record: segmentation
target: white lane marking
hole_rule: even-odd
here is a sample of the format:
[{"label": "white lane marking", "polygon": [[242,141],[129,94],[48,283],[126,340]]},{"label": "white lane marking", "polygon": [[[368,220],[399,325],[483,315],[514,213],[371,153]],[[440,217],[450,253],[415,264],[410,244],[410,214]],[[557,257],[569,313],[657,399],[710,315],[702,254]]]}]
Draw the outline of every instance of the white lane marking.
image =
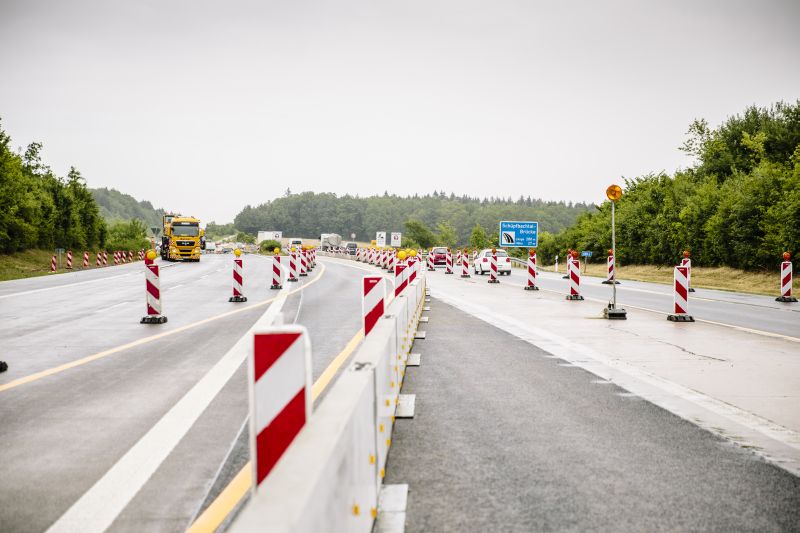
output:
[{"label": "white lane marking", "polygon": [[590,372],[603,379],[613,381],[620,386],[662,408],[714,433],[749,447],[754,440],[764,450],[753,450],[762,456],[796,475],[800,475],[800,434],[796,432],[757,415],[633,366],[619,359],[614,359],[585,346],[551,332],[500,314],[484,306],[465,301],[431,288],[431,294],[442,301],[460,309],[465,312]]},{"label": "white lane marking", "polygon": [[92,283],[111,280],[136,274],[138,272],[128,272],[128,273],[112,276],[95,279],[72,283],[36,289],[14,293],[0,295],[0,299],[3,299],[18,296],[22,296],[37,293],[69,287],[73,287]]},{"label": "white lane marking", "polygon": [[279,296],[256,322],[218,362],[101,478],[58,519],[47,531],[51,533],[71,532],[80,533],[99,533],[105,531],[141,489],[181,440],[245,360],[249,351],[253,332],[270,325],[278,314],[286,299],[289,291],[288,287],[281,290]]}]

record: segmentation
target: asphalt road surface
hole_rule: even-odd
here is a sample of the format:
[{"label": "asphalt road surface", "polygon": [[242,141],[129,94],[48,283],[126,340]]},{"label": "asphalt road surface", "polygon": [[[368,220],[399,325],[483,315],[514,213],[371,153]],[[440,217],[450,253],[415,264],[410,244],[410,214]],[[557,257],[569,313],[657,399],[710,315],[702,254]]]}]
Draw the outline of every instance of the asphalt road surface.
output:
[{"label": "asphalt road surface", "polygon": [[409,483],[406,531],[633,531],[797,531],[800,523],[800,479],[717,436],[548,353],[527,342],[433,298],[426,339],[416,343],[413,350],[422,353],[422,365],[407,372],[402,392],[416,394],[416,417],[396,422],[384,483]]},{"label": "asphalt road surface", "polygon": [[[0,375],[0,421],[3,462],[0,480],[0,531],[45,531],[104,476],[164,418],[174,413],[178,403],[219,364],[229,350],[270,306],[278,291],[269,291],[271,260],[258,256],[244,256],[246,303],[231,303],[232,256],[208,255],[199,263],[161,263],[161,288],[167,325],[142,325],[138,322],[145,310],[143,264],[139,263],[103,269],[0,283],[0,335],[3,360],[9,361],[9,371]],[[239,365],[189,429],[142,487],[115,486],[115,494],[130,494],[130,498],[109,529],[113,531],[183,531],[198,511],[230,456],[231,447],[242,429],[248,409],[245,365]],[[360,271],[353,266],[321,261],[309,277],[286,288],[288,294],[281,310],[284,322],[297,322],[310,328],[314,380],[360,329]]]}]

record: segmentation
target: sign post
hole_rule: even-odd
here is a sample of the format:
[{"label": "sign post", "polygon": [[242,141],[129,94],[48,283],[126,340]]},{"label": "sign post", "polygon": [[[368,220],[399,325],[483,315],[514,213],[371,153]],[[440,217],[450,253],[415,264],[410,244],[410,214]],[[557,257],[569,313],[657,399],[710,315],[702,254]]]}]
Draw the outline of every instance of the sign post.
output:
[{"label": "sign post", "polygon": [[538,248],[538,222],[532,221],[525,222],[521,221],[500,221],[499,245],[502,247],[511,247],[534,248]]},{"label": "sign post", "polygon": [[377,232],[376,235],[375,245],[380,248],[382,248],[386,246],[386,232]]},{"label": "sign post", "polygon": [[[616,259],[615,221],[615,205],[622,195],[622,188],[616,184],[612,184],[606,191],[607,197],[611,202],[612,207],[611,214],[612,244],[612,254]],[[617,307],[616,290],[616,284],[612,284],[612,300],[604,310],[604,317],[608,319],[620,319],[624,320],[627,318],[625,309]]]}]

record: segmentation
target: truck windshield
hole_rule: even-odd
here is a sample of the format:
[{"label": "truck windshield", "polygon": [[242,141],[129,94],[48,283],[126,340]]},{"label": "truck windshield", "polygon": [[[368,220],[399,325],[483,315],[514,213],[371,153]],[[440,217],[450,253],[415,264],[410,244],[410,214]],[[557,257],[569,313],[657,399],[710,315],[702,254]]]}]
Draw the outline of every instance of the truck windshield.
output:
[{"label": "truck windshield", "polygon": [[173,225],[172,230],[173,235],[178,236],[195,237],[199,235],[199,226],[195,224],[193,225]]}]

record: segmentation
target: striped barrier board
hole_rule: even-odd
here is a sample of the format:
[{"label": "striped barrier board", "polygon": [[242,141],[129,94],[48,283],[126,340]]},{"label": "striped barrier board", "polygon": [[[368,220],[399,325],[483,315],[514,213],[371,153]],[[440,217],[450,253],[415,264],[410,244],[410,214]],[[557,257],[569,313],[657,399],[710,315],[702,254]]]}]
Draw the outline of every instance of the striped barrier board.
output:
[{"label": "striped barrier board", "polygon": [[373,329],[381,317],[384,313],[384,307],[386,287],[385,279],[381,276],[364,276],[362,283],[362,313],[364,325],[364,335],[367,336]]},{"label": "striped barrier board", "polygon": [[668,315],[668,320],[676,322],[694,322],[693,317],[689,314],[688,307],[689,277],[690,267],[681,265],[674,268],[674,290],[673,313]]}]

